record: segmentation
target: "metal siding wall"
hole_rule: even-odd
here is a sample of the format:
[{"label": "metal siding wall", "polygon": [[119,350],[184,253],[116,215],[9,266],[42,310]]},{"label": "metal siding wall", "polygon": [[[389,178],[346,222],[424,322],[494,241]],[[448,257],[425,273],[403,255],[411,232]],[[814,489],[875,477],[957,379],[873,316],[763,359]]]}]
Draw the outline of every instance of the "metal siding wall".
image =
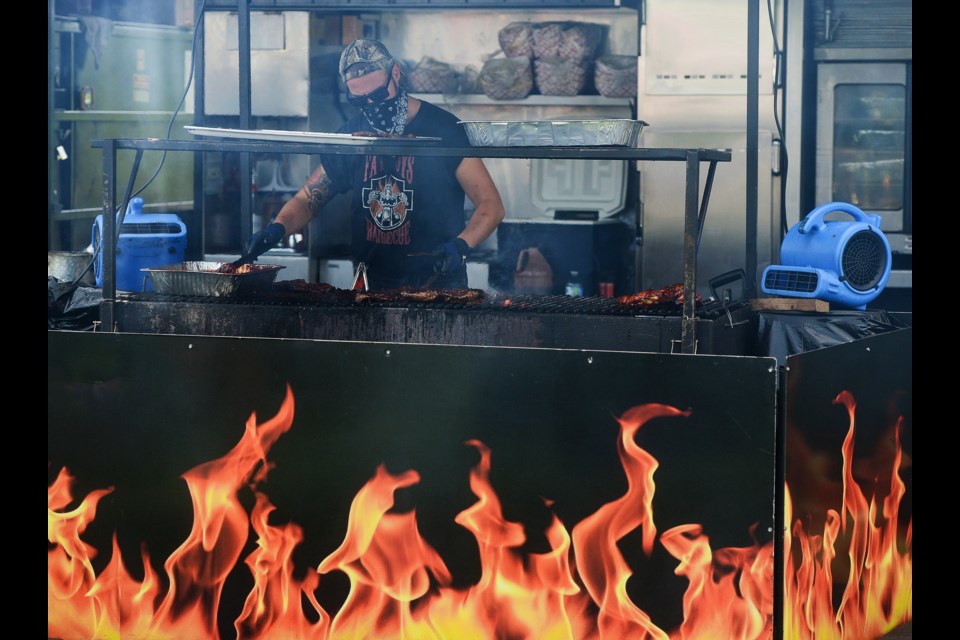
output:
[{"label": "metal siding wall", "polygon": [[[862,48],[912,48],[912,0],[815,0],[809,6],[812,14],[808,15],[813,30],[815,47]],[[830,8],[830,28],[831,34],[827,35],[827,12]]]},{"label": "metal siding wall", "polygon": [[[745,265],[746,216],[746,146],[747,6],[738,0],[650,0],[647,4],[645,36],[638,67],[638,117],[651,124],[642,134],[641,144],[646,147],[729,148],[734,151],[732,162],[718,164],[698,257],[697,290],[704,298],[711,295],[708,279]],[[682,280],[683,204],[683,176],[665,163],[639,162],[642,211],[642,243],[637,262],[638,290],[662,287]],[[757,275],[774,260],[779,248],[779,223],[773,201],[774,185],[772,140],[777,137],[773,109],[774,48],[764,2],[759,29],[759,95]],[[701,166],[701,183],[708,168]]]},{"label": "metal siding wall", "polygon": [[[308,116],[310,58],[309,13],[288,11],[278,14],[251,11],[251,108],[253,116]],[[237,115],[239,111],[239,54],[236,40],[237,12],[210,11],[204,18],[205,105],[206,115]]]}]

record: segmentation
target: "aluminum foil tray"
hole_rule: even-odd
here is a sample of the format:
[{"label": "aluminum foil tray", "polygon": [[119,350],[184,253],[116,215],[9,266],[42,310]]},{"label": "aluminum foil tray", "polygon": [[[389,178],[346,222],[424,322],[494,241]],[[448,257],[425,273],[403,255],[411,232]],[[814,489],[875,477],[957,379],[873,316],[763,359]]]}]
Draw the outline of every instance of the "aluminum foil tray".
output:
[{"label": "aluminum foil tray", "polygon": [[279,270],[286,267],[281,265],[253,264],[250,272],[237,274],[225,273],[217,273],[217,269],[224,263],[207,261],[189,261],[142,269],[151,279],[154,293],[193,296],[231,297],[244,295],[270,289],[277,277]]},{"label": "aluminum foil tray", "polygon": [[641,120],[619,119],[594,120],[520,121],[460,121],[464,126],[471,145],[476,147],[543,146],[620,146],[635,147],[642,130],[648,123]]}]

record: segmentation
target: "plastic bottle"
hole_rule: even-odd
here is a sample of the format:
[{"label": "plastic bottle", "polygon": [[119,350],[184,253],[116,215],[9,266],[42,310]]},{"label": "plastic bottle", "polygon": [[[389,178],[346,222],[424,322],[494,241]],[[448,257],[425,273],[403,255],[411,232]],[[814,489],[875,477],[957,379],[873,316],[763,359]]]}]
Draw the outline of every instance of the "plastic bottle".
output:
[{"label": "plastic bottle", "polygon": [[571,271],[569,277],[568,281],[565,287],[565,294],[569,296],[578,297],[583,296],[583,288],[579,278],[579,273],[576,271]]}]

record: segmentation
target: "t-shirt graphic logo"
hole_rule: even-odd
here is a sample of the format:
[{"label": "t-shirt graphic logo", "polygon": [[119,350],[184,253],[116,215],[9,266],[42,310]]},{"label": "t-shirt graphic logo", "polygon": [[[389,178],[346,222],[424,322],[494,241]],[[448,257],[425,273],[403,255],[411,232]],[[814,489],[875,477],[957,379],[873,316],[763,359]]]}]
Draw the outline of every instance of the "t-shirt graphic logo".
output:
[{"label": "t-shirt graphic logo", "polygon": [[371,179],[370,186],[363,189],[362,194],[363,205],[369,212],[372,219],[380,229],[389,230],[399,227],[405,220],[408,211],[413,210],[413,191],[405,189],[405,181],[388,175]]}]

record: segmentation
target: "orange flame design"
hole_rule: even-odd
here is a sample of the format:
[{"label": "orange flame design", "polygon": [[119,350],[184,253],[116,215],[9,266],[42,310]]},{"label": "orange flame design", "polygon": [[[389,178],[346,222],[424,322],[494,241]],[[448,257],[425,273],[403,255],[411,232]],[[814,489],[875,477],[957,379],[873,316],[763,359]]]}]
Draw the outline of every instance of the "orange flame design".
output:
[{"label": "orange flame design", "polygon": [[102,497],[112,492],[112,488],[95,491],[88,494],[77,508],[66,512],[58,512],[73,501],[71,487],[75,480],[66,469],[62,469],[55,481],[48,489],[48,540],[54,547],[48,551],[48,629],[58,631],[49,635],[62,635],[66,637],[91,637],[97,627],[99,611],[96,599],[88,596],[97,579],[91,561],[97,554],[97,550],[81,540],[80,536],[95,517],[97,505]]},{"label": "orange flame design", "polygon": [[[855,426],[856,401],[849,392],[843,391],[833,401],[846,407],[850,426],[842,446],[843,466],[843,504],[840,514],[830,509],[822,535],[810,535],[805,532],[799,518],[785,534],[785,637],[793,639],[844,640],[879,637],[912,619],[912,516],[908,523],[902,552],[897,537],[900,502],[907,491],[898,473],[903,457],[899,438],[902,418],[896,424],[896,452],[890,482],[890,490],[884,501],[880,515],[875,499],[868,501],[852,473]],[[836,543],[842,534],[850,535],[849,555],[850,572],[839,606],[833,607],[833,580],[831,564],[836,556]],[[792,520],[792,500],[787,487],[785,499],[785,523]]]},{"label": "orange flame design", "polygon": [[[184,473],[194,505],[194,529],[164,564],[170,587],[163,593],[145,548],[141,554],[146,577],[139,583],[124,569],[115,537],[112,559],[99,577],[90,563],[97,551],[79,538],[95,515],[97,502],[112,489],[90,492],[75,510],[61,511],[73,502],[71,477],[65,468],[48,490],[48,636],[66,638],[218,638],[216,619],[223,582],[237,564],[251,527],[257,536],[257,548],[244,559],[254,584],[234,625],[238,638],[338,640],[342,638],[439,639],[447,638],[616,639],[756,639],[773,637],[773,544],[714,550],[699,524],[680,525],[660,534],[659,541],[679,562],[676,571],[690,582],[683,599],[684,623],[668,633],[632,602],[625,587],[632,573],[617,544],[640,526],[643,550],[650,555],[657,540],[652,507],[658,461],[635,443],[636,432],[653,418],[686,416],[690,413],[657,403],[633,407],[620,417],[618,453],[629,484],[626,493],[578,523],[571,534],[555,514],[545,534],[550,550],[539,555],[519,552],[527,537],[522,524],[504,519],[500,501],[490,482],[491,450],[478,440],[467,441],[481,456],[470,474],[470,488],[478,500],[455,517],[477,540],[481,569],[480,581],[467,589],[456,589],[443,558],[419,534],[415,511],[394,513],[394,492],[420,482],[416,470],[393,475],[382,465],[354,498],[343,543],[302,580],[295,580],[292,553],[304,536],[299,525],[272,526],[267,520],[275,508],[257,487],[272,466],[266,456],[273,443],[293,425],[293,396],[290,388],[276,416],[259,425],[251,414],[241,441],[227,455]],[[850,634],[888,630],[911,615],[911,562],[896,551],[895,533],[870,526],[876,514],[848,473],[853,441],[853,404],[850,398],[851,428],[844,450],[847,490],[843,501],[855,534],[850,557],[859,559],[856,584],[848,588],[836,615],[829,606],[829,560],[834,538],[847,521],[835,514],[823,536],[804,536],[799,523],[792,530],[804,562],[789,568],[785,627],[791,638],[862,637]],[[342,572],[350,579],[350,593],[332,617],[314,596],[323,574]],[[894,521],[904,487],[897,477],[882,509],[885,519]],[[240,504],[237,493],[248,484],[257,500],[248,516]],[[888,577],[894,563],[901,569],[894,578]],[[888,613],[877,623],[880,609]]]}]

